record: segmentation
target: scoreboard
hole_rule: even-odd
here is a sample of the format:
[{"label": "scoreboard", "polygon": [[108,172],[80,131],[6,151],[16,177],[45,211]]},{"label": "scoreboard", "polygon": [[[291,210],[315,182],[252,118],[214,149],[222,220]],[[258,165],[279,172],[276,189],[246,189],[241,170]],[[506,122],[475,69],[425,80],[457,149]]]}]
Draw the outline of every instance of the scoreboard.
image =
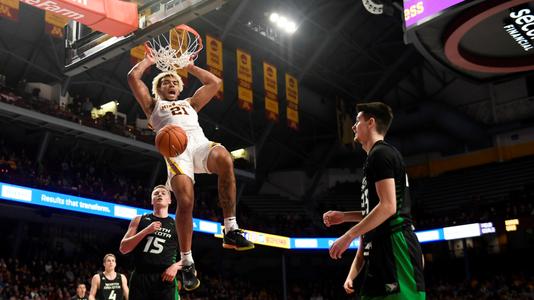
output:
[{"label": "scoreboard", "polygon": [[503,79],[520,73],[534,70],[534,0],[403,0],[405,42],[411,44],[429,61],[435,65],[440,65],[458,76],[481,82],[486,82]]},{"label": "scoreboard", "polygon": [[407,29],[416,25],[420,25],[438,15],[447,9],[462,2],[467,0],[405,0],[404,3],[404,15],[405,25]]}]

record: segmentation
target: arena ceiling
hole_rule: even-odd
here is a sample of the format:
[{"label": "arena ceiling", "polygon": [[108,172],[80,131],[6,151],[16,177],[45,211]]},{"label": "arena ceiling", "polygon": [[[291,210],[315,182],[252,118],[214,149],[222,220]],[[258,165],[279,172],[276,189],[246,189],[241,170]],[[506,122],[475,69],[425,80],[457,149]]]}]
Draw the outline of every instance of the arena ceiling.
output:
[{"label": "arena ceiling", "polygon": [[[393,8],[389,15],[375,15],[368,13],[359,0],[301,0],[281,1],[229,0],[219,8],[189,23],[200,32],[217,36],[223,41],[225,70],[235,68],[235,48],[247,49],[258,63],[265,60],[294,75],[301,81],[300,131],[296,132],[286,127],[284,115],[278,123],[269,123],[264,117],[262,76],[254,75],[256,110],[250,114],[237,108],[235,96],[235,70],[225,80],[225,101],[211,103],[200,116],[201,124],[209,138],[223,142],[230,149],[256,145],[258,158],[258,168],[266,172],[283,168],[306,168],[312,174],[328,166],[346,166],[351,163],[360,164],[363,153],[339,146],[336,111],[336,99],[344,99],[347,107],[366,100],[380,99],[391,105],[397,114],[389,138],[406,155],[434,152],[453,153],[489,146],[495,134],[532,125],[525,113],[509,108],[517,98],[495,98],[495,91],[514,89],[517,78],[524,78],[526,87],[531,79],[524,74],[494,83],[479,83],[462,78],[425,60],[413,46],[405,43],[400,9]],[[24,6],[20,11],[18,23],[0,18],[0,73],[5,73],[11,85],[23,79],[63,85],[70,93],[90,96],[98,105],[113,99],[120,101],[120,110],[133,119],[142,113],[132,96],[126,82],[126,74],[131,67],[130,58],[127,53],[76,76],[69,78],[63,74],[64,41],[52,38],[44,33],[42,11]],[[297,20],[299,30],[292,36],[272,40],[261,34],[258,29],[267,22],[267,14],[274,10],[282,11]],[[190,93],[199,86],[195,82],[183,92]],[[517,97],[528,98],[528,92]],[[507,117],[501,117],[501,108]]]}]

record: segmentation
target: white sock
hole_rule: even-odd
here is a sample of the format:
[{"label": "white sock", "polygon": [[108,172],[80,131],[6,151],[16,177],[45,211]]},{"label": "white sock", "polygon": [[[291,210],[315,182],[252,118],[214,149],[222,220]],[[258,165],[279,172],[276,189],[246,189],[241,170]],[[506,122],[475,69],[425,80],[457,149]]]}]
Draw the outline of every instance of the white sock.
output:
[{"label": "white sock", "polygon": [[236,217],[228,217],[230,218],[225,218],[224,221],[225,232],[229,232],[235,230],[239,228],[236,219]]},{"label": "white sock", "polygon": [[192,255],[192,251],[188,251],[186,252],[180,252],[182,262],[184,266],[188,266],[193,264],[194,262]]}]

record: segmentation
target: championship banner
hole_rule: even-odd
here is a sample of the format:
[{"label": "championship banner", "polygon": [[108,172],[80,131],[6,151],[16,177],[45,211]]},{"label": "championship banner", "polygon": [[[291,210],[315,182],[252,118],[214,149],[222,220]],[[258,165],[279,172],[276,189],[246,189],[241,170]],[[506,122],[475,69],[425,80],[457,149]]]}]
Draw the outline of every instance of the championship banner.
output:
[{"label": "championship banner", "polygon": [[130,54],[132,65],[134,65],[144,59],[145,52],[145,48],[143,44],[142,44],[135,47],[130,50]]},{"label": "championship banner", "polygon": [[265,62],[263,63],[264,79],[265,100],[266,118],[270,121],[278,121],[279,113],[279,109],[277,79],[277,71],[276,67]]},{"label": "championship banner", "polygon": [[[145,53],[145,48],[144,44],[141,44],[131,49],[130,51],[131,65],[133,66],[135,65],[144,59]],[[151,69],[152,68],[147,68],[144,72],[145,75],[149,73],[150,73]]]},{"label": "championship banner", "polygon": [[63,38],[64,36],[64,28],[67,23],[68,23],[69,19],[63,16],[56,14],[53,13],[49,11],[45,11],[45,32],[56,38]]},{"label": "championship banner", "polygon": [[298,104],[299,100],[298,87],[298,82],[296,78],[286,73],[285,76],[286,95],[287,105],[287,118],[288,126],[294,130],[298,130],[299,120]]},{"label": "championship banner", "polygon": [[11,20],[16,21],[18,20],[19,6],[19,1],[17,0],[0,0],[0,17],[4,17]]},{"label": "championship banner", "polygon": [[243,109],[248,111],[252,111],[253,107],[252,75],[252,63],[250,54],[247,53],[240,49],[236,49],[237,72],[238,82],[238,101],[239,107]]},{"label": "championship banner", "polygon": [[[209,35],[206,35],[206,54],[207,70],[214,74],[222,80],[223,80],[223,47],[221,41]],[[222,83],[220,88],[215,97],[216,99],[223,100],[224,88],[224,83]]]}]

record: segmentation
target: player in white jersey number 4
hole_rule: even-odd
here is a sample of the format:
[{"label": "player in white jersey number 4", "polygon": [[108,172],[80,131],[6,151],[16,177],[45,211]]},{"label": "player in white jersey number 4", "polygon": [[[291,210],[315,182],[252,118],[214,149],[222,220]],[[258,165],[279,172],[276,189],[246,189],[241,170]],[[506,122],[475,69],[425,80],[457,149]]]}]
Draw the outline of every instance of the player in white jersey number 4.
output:
[{"label": "player in white jersey number 4", "polygon": [[188,72],[200,80],[203,84],[191,97],[181,100],[177,99],[183,89],[183,83],[180,77],[173,71],[161,73],[154,78],[152,85],[152,96],[142,80],[142,76],[145,70],[155,63],[154,57],[148,51],[144,59],[132,68],[128,74],[128,83],[136,99],[141,106],[151,125],[156,132],[167,124],[176,124],[184,129],[188,137],[188,144],[186,150],[179,156],[165,159],[169,175],[167,184],[171,187],[177,200],[176,223],[183,266],[182,273],[184,289],[189,291],[197,288],[201,284],[196,275],[194,262],[191,251],[193,226],[192,215],[194,200],[194,173],[214,173],[218,175],[218,195],[224,218],[224,229],[223,248],[246,250],[254,248],[254,244],[246,240],[236,221],[236,183],[233,165],[233,160],[230,154],[222,145],[209,141],[205,136],[198,122],[198,112],[214,97],[222,82],[218,77],[192,63],[184,67]]}]

